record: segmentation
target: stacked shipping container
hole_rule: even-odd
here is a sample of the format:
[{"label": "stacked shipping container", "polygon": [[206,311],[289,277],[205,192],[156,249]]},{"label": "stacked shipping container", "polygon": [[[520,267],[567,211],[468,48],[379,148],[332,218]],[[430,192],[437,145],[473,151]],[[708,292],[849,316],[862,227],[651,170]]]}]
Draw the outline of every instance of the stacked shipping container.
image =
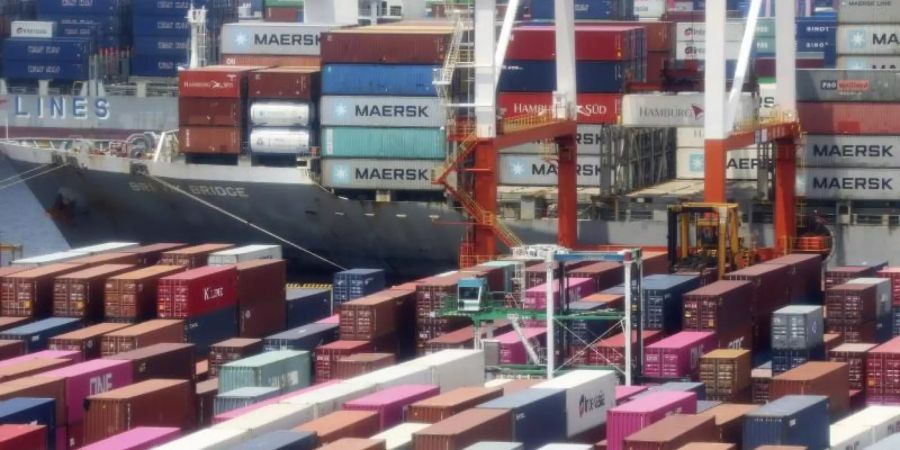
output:
[{"label": "stacked shipping container", "polygon": [[188,155],[237,155],[243,153],[246,120],[244,120],[247,94],[247,79],[251,71],[262,67],[254,66],[209,66],[179,72],[179,143],[181,152]]},{"label": "stacked shipping container", "polygon": [[249,148],[252,155],[259,159],[284,158],[294,159],[299,155],[308,155],[315,142],[315,108],[318,103],[320,79],[319,67],[281,67],[256,71],[250,75],[248,91],[250,99],[249,116],[252,127],[249,137]]}]

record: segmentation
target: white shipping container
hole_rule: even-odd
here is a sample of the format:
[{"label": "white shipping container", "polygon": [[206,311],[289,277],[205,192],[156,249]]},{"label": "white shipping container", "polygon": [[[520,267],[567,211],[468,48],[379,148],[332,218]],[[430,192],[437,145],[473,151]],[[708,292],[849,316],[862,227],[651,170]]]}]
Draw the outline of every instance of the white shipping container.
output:
[{"label": "white shipping container", "polygon": [[798,196],[810,199],[875,200],[895,200],[900,197],[900,169],[837,168],[822,168],[802,167],[797,170],[796,192]]},{"label": "white shipping container", "polygon": [[54,38],[56,31],[56,23],[51,21],[11,21],[10,28],[11,37],[36,38]]},{"label": "white shipping container", "polygon": [[302,127],[309,126],[312,118],[312,109],[309,103],[295,102],[284,102],[262,101],[252,103],[250,110],[250,119],[252,124],[256,126],[277,127]]},{"label": "white shipping container", "polygon": [[[757,148],[736,150],[729,152],[726,161],[726,178],[730,180],[756,180],[759,167],[766,167],[759,157]],[[676,179],[705,179],[705,156],[703,148],[676,148]]]},{"label": "white shipping container", "polygon": [[252,153],[260,154],[279,155],[293,155],[309,153],[310,149],[310,132],[306,129],[270,128],[252,128],[250,135],[250,149]]},{"label": "white shipping container", "polygon": [[765,118],[774,116],[777,110],[775,97],[777,85],[773,83],[761,83],[759,86],[759,96],[760,94],[758,113],[760,117]]},{"label": "white shipping container", "polygon": [[858,278],[852,279],[847,283],[852,284],[875,285],[876,287],[877,316],[881,316],[890,314],[892,310],[892,300],[891,281],[886,278],[862,277],[864,278]]},{"label": "white shipping container", "polygon": [[358,189],[422,190],[441,190],[440,186],[431,183],[431,177],[432,171],[439,167],[444,161],[438,160],[359,159],[323,159],[322,164],[322,185],[331,188]]},{"label": "white shipping container", "polygon": [[594,447],[588,444],[574,444],[554,443],[550,443],[552,444],[547,444],[539,448],[538,450],[592,450]]},{"label": "white shipping container", "polygon": [[836,69],[860,70],[871,69],[880,70],[895,69],[900,69],[900,56],[874,56],[870,55],[856,56],[851,56],[839,55],[836,64]]},{"label": "white shipping container", "polygon": [[254,411],[250,414],[245,414],[214,425],[212,429],[220,429],[243,430],[249,433],[252,438],[273,431],[291,429],[314,419],[314,408],[310,405],[303,405],[279,403],[264,406]]},{"label": "white shipping container", "polygon": [[[600,155],[601,151],[601,144],[604,138],[603,133],[603,129],[607,126],[601,125],[578,124],[576,133],[577,155]],[[500,149],[500,153],[523,154],[533,153],[538,154],[546,152],[546,147],[538,142]]]},{"label": "white shipping container", "polygon": [[498,378],[496,379],[490,380],[484,383],[484,387],[490,388],[501,387],[513,381],[512,379]]},{"label": "white shipping container", "polygon": [[221,54],[280,55],[320,55],[320,49],[321,33],[333,29],[341,28],[341,25],[331,24],[256,22],[240,22],[223,25],[221,33]]},{"label": "white shipping container", "polygon": [[432,370],[429,366],[422,367],[407,365],[399,365],[384,368],[353,378],[344,381],[344,383],[353,385],[359,383],[366,385],[374,384],[376,392],[392,387],[413,384],[420,384],[427,385],[432,384],[433,380]]},{"label": "white shipping container", "polygon": [[[341,409],[344,403],[375,392],[376,388],[374,383],[368,383],[359,377],[341,383],[327,386],[313,391],[296,395],[282,400],[280,403],[294,405],[307,405],[313,407],[313,414],[315,418],[322,417],[333,412]],[[348,382],[355,380],[354,384]]]},{"label": "white shipping container", "polygon": [[[701,22],[676,22],[675,36],[676,42],[693,42],[704,41],[705,37],[705,23]],[[726,25],[725,30],[725,38],[726,42],[741,42],[745,28],[745,22],[738,20],[729,20]]]},{"label": "white shipping container", "polygon": [[[673,94],[628,94],[623,97],[622,124],[628,126],[653,127],[704,127],[704,95],[699,93]],[[742,97],[735,121],[740,122],[753,116],[756,108],[754,100],[751,95],[746,94]]]},{"label": "white shipping container", "polygon": [[429,368],[432,372],[432,380],[429,384],[440,386],[441,392],[447,392],[460,387],[479,386],[484,383],[485,363],[484,352],[479,350],[452,349],[441,351],[417,358],[404,364],[411,367],[422,367]]},{"label": "white shipping container", "polygon": [[606,423],[607,411],[616,404],[615,388],[619,380],[613,371],[605,370],[575,370],[532,387],[536,388],[561,389],[566,391],[567,436],[571,437],[578,434]]},{"label": "white shipping container", "polygon": [[838,25],[837,30],[837,36],[836,45],[838,54],[849,55],[900,55],[900,23],[890,25]]},{"label": "white shipping container", "polygon": [[[701,61],[705,60],[705,42],[700,41],[680,41],[675,43],[675,59],[679,61]],[[740,42],[727,41],[725,44],[725,55],[727,60],[737,60],[740,48]]]},{"label": "white shipping container", "polygon": [[243,442],[248,440],[252,437],[248,431],[240,429],[229,429],[209,428],[195,432],[154,448],[156,450],[224,450],[232,448]]},{"label": "white shipping container", "polygon": [[371,439],[385,441],[386,450],[412,450],[412,444],[413,434],[431,426],[433,424],[421,423],[416,423],[410,422],[408,423],[403,423],[373,436]]},{"label": "white shipping container", "polygon": [[868,426],[848,423],[849,424],[837,424],[829,426],[829,440],[830,450],[856,450],[863,449],[873,444],[871,433],[871,428]]},{"label": "white shipping container", "polygon": [[265,259],[282,259],[282,248],[278,245],[258,245],[247,245],[233,249],[216,252],[211,254],[208,258],[208,265],[229,265],[252,260]]},{"label": "white shipping container", "polygon": [[[538,154],[500,154],[500,171],[499,180],[501,185],[528,186],[558,186],[558,172],[556,162],[552,160],[546,160]],[[588,155],[578,155],[577,160],[577,186],[582,187],[599,187],[601,171],[600,156]]]},{"label": "white shipping container", "polygon": [[320,105],[321,123],[326,126],[364,126],[387,127],[419,127],[436,128],[446,126],[446,109],[442,106],[438,97],[363,96],[322,96]]},{"label": "white shipping container", "polygon": [[73,251],[64,251],[62,252],[56,252],[48,254],[19,259],[12,261],[11,265],[24,268],[34,268],[46,265],[60,263],[91,255],[87,252]]},{"label": "white shipping container", "polygon": [[140,243],[128,242],[108,242],[99,244],[71,249],[70,251],[75,252],[88,253],[86,254],[94,255],[104,253],[117,252],[127,250],[127,249],[139,247]]},{"label": "white shipping container", "polygon": [[900,0],[880,0],[876,1],[846,0],[841,0],[839,5],[836,6],[839,23],[859,23],[863,24],[880,23],[900,23]]},{"label": "white shipping container", "polygon": [[638,18],[645,19],[660,19],[665,13],[667,0],[634,0],[634,13]]},{"label": "white shipping container", "polygon": [[899,431],[900,431],[900,406],[871,405],[860,411],[835,423],[835,425],[843,425],[848,424],[859,425],[863,425],[871,427],[872,437],[873,442],[879,441]]},{"label": "white shipping container", "polygon": [[705,144],[705,137],[704,128],[700,127],[678,127],[676,131],[676,143],[677,147],[683,147],[687,148],[689,147],[702,148]]},{"label": "white shipping container", "polygon": [[807,135],[799,157],[801,165],[809,167],[859,167],[882,168],[900,168],[900,136],[835,135]]}]

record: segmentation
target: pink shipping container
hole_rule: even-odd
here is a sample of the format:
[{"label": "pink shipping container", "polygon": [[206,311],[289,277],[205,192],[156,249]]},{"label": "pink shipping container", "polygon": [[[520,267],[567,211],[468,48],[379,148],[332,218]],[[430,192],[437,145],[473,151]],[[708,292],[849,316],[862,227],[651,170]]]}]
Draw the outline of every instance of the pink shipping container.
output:
[{"label": "pink shipping container", "polygon": [[685,414],[692,414],[696,413],[697,396],[692,392],[661,391],[650,396],[643,397],[616,407],[609,410],[607,416],[607,450],[624,450],[624,439],[632,434],[674,413]]},{"label": "pink shipping container", "polygon": [[646,391],[649,387],[647,386],[638,386],[634,385],[630,386],[622,385],[617,385],[615,388],[616,404],[619,405],[629,402],[633,397]]},{"label": "pink shipping container", "polygon": [[[595,292],[595,281],[589,278],[567,278],[568,285],[567,292],[568,301],[572,302],[577,301]],[[542,309],[546,308],[546,283],[527,289],[524,301],[524,305],[525,309]],[[559,306],[561,301],[560,296],[559,280],[554,280],[553,284],[554,298],[555,305]]]},{"label": "pink shipping container", "polygon": [[182,319],[215,311],[227,306],[235,305],[237,301],[237,271],[235,266],[206,266],[162,278],[159,282],[157,307],[159,319]]},{"label": "pink shipping container", "polygon": [[805,130],[811,134],[828,135],[851,134],[876,135],[886,134],[887,135],[900,134],[900,123],[897,119],[900,115],[900,103],[827,102],[810,103],[806,102],[797,102],[797,112]]},{"label": "pink shipping container", "polygon": [[137,427],[127,431],[83,447],[79,450],[148,450],[178,438],[181,434],[181,430],[173,427]]},{"label": "pink shipping container", "polygon": [[[526,364],[528,361],[528,356],[524,346],[516,332],[512,331],[501,335],[495,338],[499,344],[500,360],[501,364]],[[531,341],[540,340],[540,347],[544,347],[546,338],[546,328],[522,328],[522,334]]]},{"label": "pink shipping container", "polygon": [[64,368],[42,373],[37,377],[61,378],[65,380],[65,390],[66,418],[64,423],[71,424],[79,424],[84,418],[84,402],[87,397],[131,384],[133,380],[133,370],[129,361],[98,359],[77,364]]},{"label": "pink shipping container", "polygon": [[[638,34],[642,34],[641,27],[633,26],[615,26],[577,25],[575,31],[575,56],[578,61],[611,61],[630,60],[639,56]],[[514,29],[510,38],[506,58],[510,60],[555,60],[555,39],[554,28],[549,26],[523,26]]]},{"label": "pink shipping container", "polygon": [[68,359],[75,363],[82,362],[82,356],[81,352],[64,350],[44,350],[42,351],[7,359],[0,361],[0,368],[20,363],[26,361],[36,359]]},{"label": "pink shipping container", "polygon": [[340,322],[340,317],[339,313],[334,315],[330,316],[320,320],[314,323],[325,324],[339,324]]},{"label": "pink shipping container", "polygon": [[278,403],[285,399],[297,396],[301,394],[312,392],[330,385],[341,383],[341,380],[329,380],[298,390],[294,391],[269,399],[257,403],[233,410],[217,415],[213,418],[213,424],[217,424],[254,411],[268,405]]},{"label": "pink shipping container", "polygon": [[646,347],[644,358],[644,375],[649,377],[666,378],[679,378],[688,377],[695,378],[699,367],[699,360],[702,355],[716,348],[717,342],[715,333],[709,332],[686,331],[677,333],[672,336],[663,339]]},{"label": "pink shipping container", "polygon": [[440,391],[439,386],[429,385],[404,385],[390,388],[344,403],[343,410],[370,411],[379,412],[380,430],[385,430],[403,422],[405,415],[406,408],[413,403],[438,395]]}]

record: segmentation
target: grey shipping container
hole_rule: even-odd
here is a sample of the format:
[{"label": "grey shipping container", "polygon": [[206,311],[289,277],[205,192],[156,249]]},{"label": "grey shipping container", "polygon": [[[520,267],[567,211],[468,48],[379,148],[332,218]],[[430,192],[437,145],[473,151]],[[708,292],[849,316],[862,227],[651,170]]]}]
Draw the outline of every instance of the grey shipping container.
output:
[{"label": "grey shipping container", "polygon": [[266,337],[264,341],[264,346],[265,350],[300,350],[311,351],[321,345],[337,340],[339,327],[338,323],[328,324],[312,323]]},{"label": "grey shipping container", "polygon": [[[528,154],[500,154],[500,183],[504,185],[533,186],[553,186],[557,184],[558,169],[555,161],[549,161],[538,153]],[[577,157],[577,185],[581,187],[599,187],[601,166],[599,155],[579,155]]]},{"label": "grey shipping container", "polygon": [[900,72],[887,70],[851,70],[829,69],[808,69],[797,71],[797,101],[829,102],[836,101],[871,102],[900,102]]},{"label": "grey shipping container", "polygon": [[331,289],[323,289],[300,288],[298,289],[287,289],[286,294],[286,303],[287,311],[286,315],[287,323],[287,329],[290,329],[315,322],[331,315]]},{"label": "grey shipping container", "polygon": [[566,398],[564,390],[531,388],[484,403],[477,408],[486,409],[503,409],[511,411],[513,438],[516,442],[521,442],[525,448],[537,448],[548,443],[565,440],[567,429],[566,414]]},{"label": "grey shipping container", "polygon": [[827,407],[827,397],[821,396],[800,396],[793,395],[783,397],[765,405],[749,413],[745,417],[743,436],[743,448],[754,449],[763,445],[791,445],[804,446],[809,450],[825,450],[829,448],[829,421]]},{"label": "grey shipping container", "polygon": [[342,159],[326,159],[322,161],[322,184],[326,187],[344,189],[378,189],[401,190],[437,190],[441,188],[430,183],[432,171],[442,164],[443,160],[401,159]]},{"label": "grey shipping container", "polygon": [[318,441],[315,433],[300,431],[285,431],[283,430],[270,432],[256,437],[238,445],[229,448],[229,450],[312,450],[318,446]]},{"label": "grey shipping container", "polygon": [[900,448],[900,433],[896,433],[882,440],[875,443],[874,445],[866,447],[866,450],[895,450]]},{"label": "grey shipping container", "polygon": [[338,305],[344,302],[358,298],[383,290],[385,287],[385,274],[383,269],[377,269],[357,268],[335,273],[333,281],[333,297],[334,305]]},{"label": "grey shipping container", "polygon": [[773,349],[792,350],[803,350],[813,348],[823,343],[824,323],[823,308],[819,306],[793,305],[779,309],[773,313],[771,328]]},{"label": "grey shipping container", "polygon": [[900,24],[882,24],[876,25],[870,24],[860,25],[838,25],[837,30],[836,46],[838,54],[866,55],[895,55],[900,54],[900,42],[897,38],[900,33]]},{"label": "grey shipping container", "polygon": [[839,7],[836,5],[837,13],[837,18],[839,23],[847,23],[868,24],[880,22],[887,23],[900,23],[900,0],[858,1],[844,0],[839,2]]},{"label": "grey shipping container", "polygon": [[219,370],[219,391],[225,393],[244,387],[274,387],[279,388],[281,392],[286,392],[310,385],[311,365],[310,353],[305,351],[285,350],[275,350],[225,364]]},{"label": "grey shipping container", "polygon": [[[800,164],[807,167],[858,167],[881,168],[900,168],[900,136],[831,135],[807,135],[800,156]],[[900,85],[896,88],[900,91]]]}]

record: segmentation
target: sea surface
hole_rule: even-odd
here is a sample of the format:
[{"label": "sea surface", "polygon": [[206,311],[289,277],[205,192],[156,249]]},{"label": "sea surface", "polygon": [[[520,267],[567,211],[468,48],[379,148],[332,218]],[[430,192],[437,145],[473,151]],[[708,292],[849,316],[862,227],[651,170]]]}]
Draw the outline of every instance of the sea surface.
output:
[{"label": "sea surface", "polygon": [[[5,157],[0,156],[0,202],[0,243],[7,244],[23,244],[25,256],[39,255],[69,249],[69,246],[25,183],[19,183],[14,186],[3,188],[14,183],[17,178],[9,179],[17,174]],[[0,254],[0,265],[5,265],[9,260],[10,254]]]}]

